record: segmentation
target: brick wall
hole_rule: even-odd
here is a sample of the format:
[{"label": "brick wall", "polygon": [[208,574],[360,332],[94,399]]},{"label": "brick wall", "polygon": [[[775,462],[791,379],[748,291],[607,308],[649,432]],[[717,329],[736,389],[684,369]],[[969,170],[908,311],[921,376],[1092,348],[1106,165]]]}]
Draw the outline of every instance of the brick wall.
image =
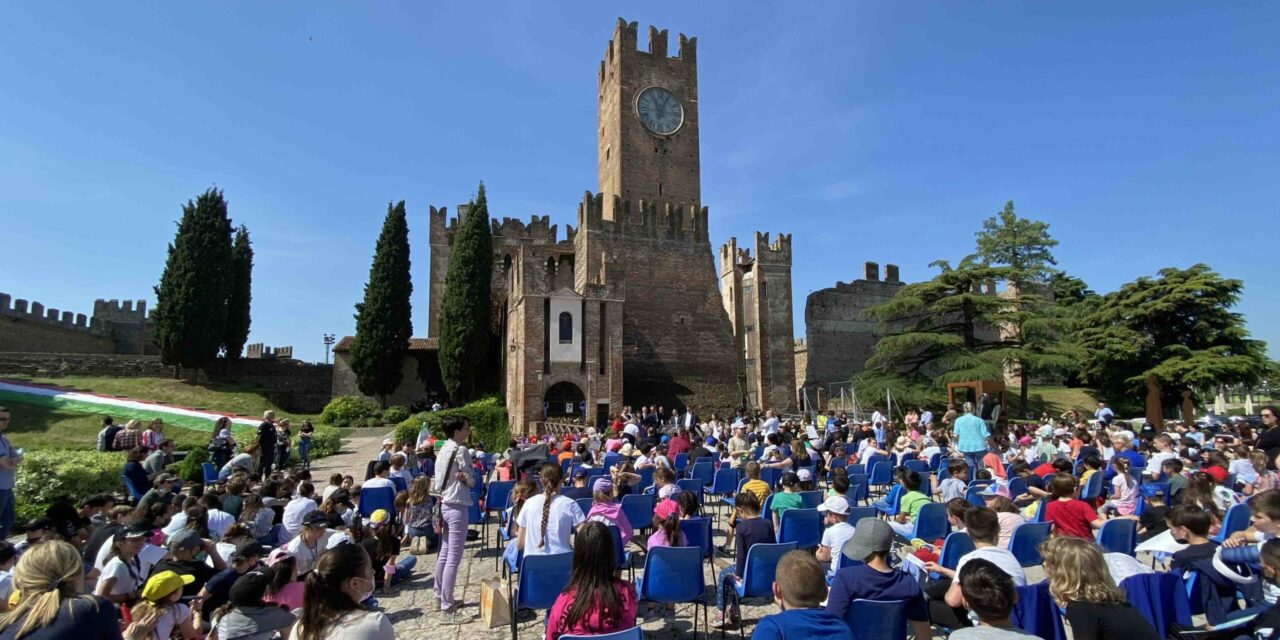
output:
[{"label": "brick wall", "polygon": [[847,283],[838,282],[835,286],[810,293],[806,300],[805,314],[807,363],[803,377],[807,386],[821,385],[848,380],[865,369],[865,362],[874,352],[874,347],[880,336],[876,328],[877,321],[862,315],[866,309],[888,301],[903,284],[897,280],[897,268],[893,265],[886,265],[886,273],[893,279],[879,280],[879,265],[868,262],[864,268],[864,278]]}]

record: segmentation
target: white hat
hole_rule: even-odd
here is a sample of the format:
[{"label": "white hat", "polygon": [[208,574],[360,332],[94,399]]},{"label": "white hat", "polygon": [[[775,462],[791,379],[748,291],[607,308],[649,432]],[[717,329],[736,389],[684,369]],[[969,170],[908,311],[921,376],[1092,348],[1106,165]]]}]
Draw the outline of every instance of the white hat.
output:
[{"label": "white hat", "polygon": [[393,445],[394,443],[392,439],[391,438],[387,438],[383,440],[382,445],[384,446]]},{"label": "white hat", "polygon": [[812,473],[808,467],[799,469],[797,473],[798,479],[802,482],[806,482],[812,480]]},{"label": "white hat", "polygon": [[848,515],[850,507],[846,498],[842,496],[836,495],[827,498],[822,504],[818,506],[818,511],[823,513],[832,512],[841,515]]}]

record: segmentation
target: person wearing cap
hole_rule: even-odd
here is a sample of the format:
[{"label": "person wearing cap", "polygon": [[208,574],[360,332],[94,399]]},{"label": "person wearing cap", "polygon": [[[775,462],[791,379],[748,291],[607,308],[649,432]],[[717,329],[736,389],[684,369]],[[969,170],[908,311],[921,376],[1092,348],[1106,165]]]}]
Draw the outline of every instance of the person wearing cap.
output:
[{"label": "person wearing cap", "polygon": [[265,562],[266,566],[257,568],[253,572],[265,572],[271,576],[271,583],[261,598],[264,603],[281,606],[288,610],[293,611],[302,608],[305,602],[305,583],[298,580],[297,559],[286,548],[276,548],[270,553]]},{"label": "person wearing cap", "polygon": [[326,514],[314,510],[303,518],[303,526],[298,535],[288,542],[284,547],[297,558],[299,576],[304,576],[313,569],[319,556],[329,548],[328,542],[334,533],[328,529],[328,520]]},{"label": "person wearing cap", "polygon": [[688,462],[688,466],[691,467],[699,460],[705,458],[709,458],[714,455],[715,449],[717,442],[714,437],[708,436],[697,446],[692,449],[689,453]]},{"label": "person wearing cap", "polygon": [[257,640],[261,638],[270,638],[277,631],[285,638],[289,638],[291,628],[298,618],[279,605],[265,603],[265,594],[273,583],[273,576],[266,571],[255,570],[238,577],[230,588],[225,606],[220,607],[211,617],[211,625],[221,640]]},{"label": "person wearing cap", "polygon": [[202,618],[210,619],[216,609],[227,603],[232,586],[239,577],[256,568],[266,554],[265,548],[257,542],[250,540],[238,544],[230,557],[231,565],[208,580],[198,594],[202,604]]},{"label": "person wearing cap", "polygon": [[835,495],[827,498],[817,509],[823,515],[825,528],[816,555],[817,560],[827,566],[826,573],[828,577],[833,576],[835,566],[834,555],[841,553],[846,543],[854,535],[855,525],[848,522],[850,511],[850,505],[844,496]]},{"label": "person wearing cap", "polygon": [[375,460],[381,462],[389,462],[391,457],[394,453],[394,441],[390,438],[385,438],[382,442],[382,447],[378,454],[376,455]]},{"label": "person wearing cap", "polygon": [[400,559],[401,549],[399,536],[395,534],[391,516],[389,512],[383,509],[377,509],[370,516],[368,523],[372,533],[358,542],[364,548],[371,558],[376,584],[388,592],[393,584],[406,580],[411,574],[417,560],[416,556],[409,554]]},{"label": "person wearing cap", "polygon": [[175,475],[165,472],[161,472],[154,477],[152,487],[144,493],[138,504],[138,508],[144,510],[152,504],[159,502],[166,504],[171,504],[175,496],[173,489],[174,483],[179,480]]},{"label": "person wearing cap", "polygon": [[844,546],[846,558],[863,563],[843,568],[834,575],[826,609],[840,620],[847,620],[847,613],[854,600],[863,599],[887,601],[898,600],[904,603],[904,614],[918,640],[929,640],[932,636],[927,606],[919,582],[906,572],[894,570],[887,561],[895,533],[886,521],[867,517],[857,523],[854,534]]},{"label": "person wearing cap", "polygon": [[145,578],[147,571],[138,555],[148,537],[152,532],[151,524],[143,521],[135,521],[127,526],[125,530],[113,538],[107,551],[105,563],[95,589],[95,594],[106,598],[116,604],[125,604],[136,600]]},{"label": "person wearing cap", "polygon": [[[168,558],[156,564],[152,571],[153,575],[158,572],[168,571],[192,577],[186,584],[184,596],[194,596],[216,575],[227,568],[225,562],[211,541],[204,539],[194,530],[184,529],[167,538],[166,545],[169,550]],[[212,567],[207,563],[202,555],[212,562]]]},{"label": "person wearing cap", "polygon": [[561,494],[574,500],[591,498],[593,494],[592,488],[588,486],[587,482],[588,478],[588,473],[586,468],[579,467],[575,469],[572,475],[572,486],[563,489]]},{"label": "person wearing cap", "polygon": [[745,430],[745,426],[742,422],[738,421],[733,423],[731,431],[732,435],[729,439],[727,445],[730,467],[735,468],[746,463],[749,459],[751,451],[751,446],[748,440],[744,436]]},{"label": "person wearing cap", "polygon": [[138,625],[136,631],[143,632],[130,638],[144,637],[159,640],[169,640],[176,629],[183,640],[196,640],[200,637],[198,621],[194,617],[189,606],[178,601],[184,596],[184,589],[188,589],[194,580],[193,576],[180,574],[169,570],[160,570],[150,575],[141,591],[142,602],[134,606],[131,612]]}]

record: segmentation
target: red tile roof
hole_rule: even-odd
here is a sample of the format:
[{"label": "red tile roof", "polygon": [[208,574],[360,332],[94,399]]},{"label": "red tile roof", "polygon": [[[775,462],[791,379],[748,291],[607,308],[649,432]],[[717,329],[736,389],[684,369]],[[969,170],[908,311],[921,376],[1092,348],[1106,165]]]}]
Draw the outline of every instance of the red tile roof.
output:
[{"label": "red tile roof", "polygon": [[[438,349],[438,340],[435,338],[410,338],[409,343],[409,351],[429,351]],[[346,352],[350,350],[351,346],[354,341],[354,336],[345,336],[337,342],[333,348],[334,353]]]}]

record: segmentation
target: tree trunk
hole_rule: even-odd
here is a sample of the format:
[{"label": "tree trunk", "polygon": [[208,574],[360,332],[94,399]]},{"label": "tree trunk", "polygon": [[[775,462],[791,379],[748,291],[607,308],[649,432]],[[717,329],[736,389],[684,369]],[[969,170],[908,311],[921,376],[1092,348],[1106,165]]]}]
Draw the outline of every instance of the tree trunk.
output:
[{"label": "tree trunk", "polygon": [[1192,399],[1192,392],[1188,389],[1184,389],[1181,394],[1182,398],[1181,407],[1182,418],[1185,425],[1189,427],[1193,425],[1195,421],[1194,410],[1194,403]]}]

